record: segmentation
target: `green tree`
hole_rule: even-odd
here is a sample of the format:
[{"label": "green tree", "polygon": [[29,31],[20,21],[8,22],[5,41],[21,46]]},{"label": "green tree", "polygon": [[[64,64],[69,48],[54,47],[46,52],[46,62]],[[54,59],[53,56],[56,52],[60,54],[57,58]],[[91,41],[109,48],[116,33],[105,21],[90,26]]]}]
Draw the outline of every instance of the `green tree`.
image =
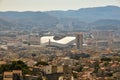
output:
[{"label": "green tree", "polygon": [[0,73],[4,73],[2,72],[7,71],[18,70],[22,70],[23,74],[26,74],[31,73],[28,66],[22,61],[13,61],[12,64],[1,65],[0,68]]},{"label": "green tree", "polygon": [[6,64],[2,65],[0,67],[0,74],[1,74],[5,71],[10,71],[10,66],[12,65]]},{"label": "green tree", "polygon": [[105,58],[101,58],[101,61],[111,61],[111,58],[103,57]]},{"label": "green tree", "polygon": [[49,64],[47,62],[39,61],[41,62],[37,62],[35,65],[35,66],[44,65],[45,66]]},{"label": "green tree", "polygon": [[82,72],[83,68],[83,66],[81,65],[74,71],[81,72]]},{"label": "green tree", "polygon": [[98,71],[100,67],[98,62],[97,61],[94,65],[94,69],[93,73],[98,73]]}]

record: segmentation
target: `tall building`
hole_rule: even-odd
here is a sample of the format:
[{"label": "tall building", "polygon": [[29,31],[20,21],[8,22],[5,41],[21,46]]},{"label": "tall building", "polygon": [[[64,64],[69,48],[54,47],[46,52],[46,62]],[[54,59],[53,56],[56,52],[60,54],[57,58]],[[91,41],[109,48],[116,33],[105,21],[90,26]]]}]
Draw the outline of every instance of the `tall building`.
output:
[{"label": "tall building", "polygon": [[76,33],[76,48],[80,50],[82,53],[83,45],[83,34],[81,33]]}]

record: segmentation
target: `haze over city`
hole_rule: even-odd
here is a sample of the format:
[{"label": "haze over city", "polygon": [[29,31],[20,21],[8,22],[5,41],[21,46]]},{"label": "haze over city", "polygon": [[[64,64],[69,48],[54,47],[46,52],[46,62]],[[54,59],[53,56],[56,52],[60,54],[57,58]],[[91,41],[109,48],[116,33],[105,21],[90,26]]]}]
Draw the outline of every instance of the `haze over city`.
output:
[{"label": "haze over city", "polygon": [[58,10],[67,10],[71,9],[73,10],[83,8],[94,7],[103,6],[112,5],[116,6],[120,6],[120,1],[118,0],[0,0],[0,11],[43,11]]},{"label": "haze over city", "polygon": [[0,0],[0,80],[120,80],[120,0]]}]

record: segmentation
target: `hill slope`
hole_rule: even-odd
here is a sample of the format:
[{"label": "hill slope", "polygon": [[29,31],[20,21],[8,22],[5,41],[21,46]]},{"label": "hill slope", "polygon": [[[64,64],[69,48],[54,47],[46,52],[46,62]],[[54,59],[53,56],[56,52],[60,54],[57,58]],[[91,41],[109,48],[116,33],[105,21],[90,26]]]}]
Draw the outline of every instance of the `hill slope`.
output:
[{"label": "hill slope", "polygon": [[48,14],[59,18],[63,17],[62,18],[64,17],[65,19],[66,17],[69,18],[76,18],[82,21],[88,22],[92,22],[100,19],[119,19],[120,21],[120,7],[114,6],[107,6],[105,7],[101,7],[87,8],[83,8],[78,10],[74,10],[62,11],[50,11],[45,13],[49,13]]},{"label": "hill slope", "polygon": [[79,30],[87,30],[92,29],[90,28],[104,30],[104,28],[109,30],[120,30],[120,7],[112,6],[107,6],[105,7],[101,7],[89,8],[85,8],[77,10],[59,11],[55,11],[37,12],[33,12],[29,11],[23,12],[0,12],[0,30],[11,29],[32,30],[30,29],[45,30],[64,30],[70,31],[75,30],[81,31]]}]

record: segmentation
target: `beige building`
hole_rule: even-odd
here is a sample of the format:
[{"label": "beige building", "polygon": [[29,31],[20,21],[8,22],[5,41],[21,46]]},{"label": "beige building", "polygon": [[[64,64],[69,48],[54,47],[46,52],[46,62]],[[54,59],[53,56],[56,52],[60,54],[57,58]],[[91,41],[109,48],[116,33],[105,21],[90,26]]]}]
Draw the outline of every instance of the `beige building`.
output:
[{"label": "beige building", "polygon": [[0,66],[6,64],[6,62],[4,61],[0,61]]},{"label": "beige building", "polygon": [[4,72],[3,80],[13,80],[13,73],[11,72]]},{"label": "beige building", "polygon": [[3,79],[4,80],[19,80],[17,79],[22,80],[23,80],[22,71],[20,70],[14,70],[11,72],[4,72]]},{"label": "beige building", "polygon": [[45,66],[45,69],[44,70],[46,74],[58,73],[57,72],[57,66],[49,65],[50,66]]}]

